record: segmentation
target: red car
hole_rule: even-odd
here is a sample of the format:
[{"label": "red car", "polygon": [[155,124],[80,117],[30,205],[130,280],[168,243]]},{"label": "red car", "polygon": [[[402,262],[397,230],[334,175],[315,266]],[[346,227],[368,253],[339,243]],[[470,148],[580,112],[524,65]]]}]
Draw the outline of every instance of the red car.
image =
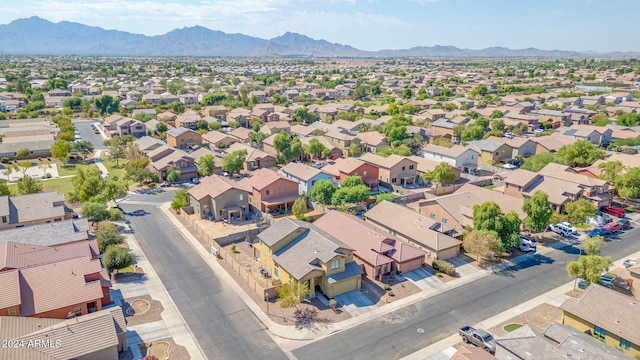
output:
[{"label": "red car", "polygon": [[601,208],[601,211],[611,215],[617,216],[617,217],[621,218],[625,217],[625,210],[621,208],[612,206],[605,206]]}]

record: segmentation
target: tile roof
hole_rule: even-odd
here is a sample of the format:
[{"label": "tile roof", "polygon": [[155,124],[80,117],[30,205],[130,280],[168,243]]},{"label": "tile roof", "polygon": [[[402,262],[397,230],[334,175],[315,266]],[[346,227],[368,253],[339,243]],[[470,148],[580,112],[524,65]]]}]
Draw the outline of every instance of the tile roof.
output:
[{"label": "tile roof", "polygon": [[[559,307],[564,311],[604,329],[609,333],[625,339],[636,345],[640,344],[640,303],[636,300],[629,296],[596,284],[592,284],[577,298],[569,298]],[[602,305],[607,303],[607,307]]]},{"label": "tile roof", "polygon": [[445,156],[453,158],[456,158],[468,150],[471,150],[479,154],[476,150],[470,149],[460,145],[455,145],[450,148],[442,146],[428,144],[421,147],[425,152],[444,155]]},{"label": "tile roof", "polygon": [[285,173],[302,180],[307,181],[318,175],[322,173],[319,169],[307,165],[302,163],[291,162],[279,170],[281,173]]},{"label": "tile roof", "polygon": [[439,251],[450,248],[460,246],[461,241],[447,235],[431,230],[431,227],[435,225],[435,221],[406,207],[388,201],[384,201],[364,214],[365,219],[403,235],[407,238],[412,240],[429,248],[433,251]]},{"label": "tile roof", "polygon": [[93,260],[85,256],[62,261],[26,268],[20,270],[20,281],[21,303],[20,312],[21,316],[28,316],[66,307],[74,304],[91,302],[103,297],[102,288],[99,281],[85,282],[85,275],[99,273],[102,269],[99,259]]},{"label": "tile roof", "polygon": [[360,139],[362,143],[374,146],[378,146],[380,145],[387,144],[387,140],[385,135],[380,133],[376,131],[370,131],[366,132],[360,132],[356,134],[356,137]]},{"label": "tile roof", "polygon": [[412,162],[415,162],[408,157],[402,156],[396,154],[392,154],[385,158],[379,155],[374,154],[370,153],[366,153],[360,157],[361,160],[381,168],[389,169],[406,159]]},{"label": "tile roof", "polygon": [[[0,309],[4,309],[10,307],[20,305],[21,302],[20,293],[19,270],[9,270],[0,272],[0,289],[3,289],[0,292]],[[0,269],[2,268],[0,265]]]},{"label": "tile roof", "polygon": [[246,192],[244,188],[234,181],[225,177],[217,175],[212,175],[200,179],[200,183],[188,190],[188,194],[194,197],[195,199],[200,200],[207,196],[215,199],[218,196],[232,189],[235,189],[239,191]]},{"label": "tile roof", "polygon": [[282,180],[295,183],[297,185],[295,181],[287,178],[270,169],[266,168],[262,168],[257,170],[252,173],[250,177],[244,178],[238,182],[238,185],[244,188],[249,192],[253,192],[253,189],[261,190],[278,180]]},{"label": "tile roof", "polygon": [[30,244],[34,245],[49,246],[79,241],[88,239],[88,233],[89,225],[87,219],[83,218],[81,219],[72,219],[12,229],[4,230],[0,231],[0,243],[10,241]]},{"label": "tile roof", "polygon": [[543,168],[538,173],[546,177],[551,177],[576,183],[581,185],[588,186],[605,186],[607,183],[607,181],[596,178],[583,175],[568,171],[572,168],[570,166],[553,163],[549,163]]},{"label": "tile roof", "polygon": [[339,177],[341,172],[346,174],[350,174],[356,170],[361,166],[365,164],[365,162],[357,158],[348,157],[350,158],[339,158],[335,160],[335,164],[329,164],[323,167],[321,170],[334,176]]},{"label": "tile roof", "polygon": [[54,192],[39,193],[19,196],[4,196],[0,197],[0,216],[9,216],[9,223],[26,223],[43,219],[58,217],[64,218],[66,208],[64,203],[65,199],[64,195]]}]

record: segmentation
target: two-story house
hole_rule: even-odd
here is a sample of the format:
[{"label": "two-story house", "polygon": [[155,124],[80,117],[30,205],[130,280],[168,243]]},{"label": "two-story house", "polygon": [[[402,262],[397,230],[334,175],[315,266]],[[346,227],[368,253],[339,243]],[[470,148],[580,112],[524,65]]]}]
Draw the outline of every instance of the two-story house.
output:
[{"label": "two-story house", "polygon": [[393,154],[385,158],[376,154],[366,153],[360,159],[378,168],[378,179],[381,183],[390,187],[394,185],[403,187],[415,184],[418,174],[417,163],[408,157],[401,156]]},{"label": "two-story house", "polygon": [[360,139],[346,130],[334,128],[332,128],[323,135],[331,144],[335,146],[341,150],[344,156],[348,156],[350,149],[352,145],[359,149],[360,149],[361,143]]},{"label": "two-story house", "polygon": [[390,145],[386,138],[386,136],[376,131],[368,131],[366,132],[360,132],[356,133],[356,137],[360,140],[362,151],[365,152],[375,153],[382,148]]},{"label": "two-story house", "polygon": [[460,169],[464,173],[468,173],[475,174],[478,165],[478,161],[480,154],[478,151],[458,145],[454,145],[452,148],[429,144],[422,147],[424,157],[429,160],[440,162],[447,162],[453,167]]},{"label": "two-story house", "polygon": [[360,176],[363,182],[372,190],[379,190],[379,171],[378,167],[357,158],[337,158],[333,164],[328,164],[320,170],[326,173],[332,175],[334,179],[334,183],[340,183],[348,177],[351,176]]},{"label": "two-story house", "polygon": [[270,168],[276,166],[276,157],[271,155],[256,148],[240,143],[234,143],[227,148],[226,153],[228,154],[240,150],[245,150],[247,153],[243,165],[244,171],[249,171],[264,168]]},{"label": "two-story house", "polygon": [[246,219],[249,213],[248,198],[248,192],[234,181],[225,177],[217,175],[212,175],[200,179],[200,183],[188,190],[189,203],[193,208],[196,215],[202,218],[218,221],[225,218],[232,222]]},{"label": "two-story house", "polygon": [[166,132],[167,140],[167,145],[184,150],[198,146],[202,146],[202,135],[196,131],[186,128],[174,128]]},{"label": "two-story house", "polygon": [[197,128],[196,126],[198,121],[201,120],[201,116],[193,110],[187,110],[182,114],[178,115],[175,120],[175,127],[178,128],[182,127],[183,128],[187,128],[192,130],[196,130]]},{"label": "two-story house", "polygon": [[471,141],[467,143],[467,146],[480,154],[478,161],[484,164],[493,165],[510,162],[513,158],[512,153],[512,149],[506,142],[494,140],[480,140],[476,141]]},{"label": "two-story house", "polygon": [[308,194],[316,181],[321,180],[326,180],[333,181],[333,176],[316,168],[300,163],[291,162],[279,170],[279,173],[290,179],[297,181],[299,185],[299,194],[301,195]]},{"label": "two-story house", "polygon": [[298,182],[287,178],[268,168],[263,168],[253,172],[250,177],[243,178],[237,184],[247,190],[249,194],[249,202],[256,210],[264,213],[268,213],[272,211],[281,212],[288,212],[296,199],[300,197],[299,192]]},{"label": "two-story house", "polygon": [[17,196],[0,196],[0,230],[22,227],[26,225],[31,225],[57,222],[72,218],[73,210],[65,204],[65,196],[56,192],[48,192],[44,193],[40,193]]},{"label": "two-story house", "polygon": [[202,139],[204,144],[208,144],[210,148],[215,149],[223,149],[227,148],[233,144],[240,141],[239,139],[226,133],[221,132],[213,130],[202,135]]},{"label": "two-story house", "polygon": [[188,180],[195,177],[198,177],[197,167],[194,158],[181,150],[167,146],[162,146],[147,153],[147,157],[150,159],[149,168],[153,173],[157,174],[158,178],[162,180],[166,180],[168,175],[171,171],[176,170],[180,172],[180,180]]},{"label": "two-story house", "polygon": [[288,218],[284,218],[258,235],[259,243],[254,246],[254,257],[260,259],[260,264],[272,278],[272,284],[276,285],[280,284],[289,283],[308,287],[310,297],[315,297],[318,288],[326,298],[333,298],[338,295],[351,291],[360,289],[362,269],[358,265],[353,258],[354,249],[310,223]]}]

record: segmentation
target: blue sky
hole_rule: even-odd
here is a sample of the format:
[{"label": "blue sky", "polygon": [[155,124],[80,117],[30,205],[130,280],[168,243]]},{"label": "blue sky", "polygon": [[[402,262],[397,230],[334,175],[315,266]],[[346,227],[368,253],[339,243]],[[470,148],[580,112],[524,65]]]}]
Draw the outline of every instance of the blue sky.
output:
[{"label": "blue sky", "polygon": [[0,23],[5,24],[17,19],[36,15],[55,22],[66,20],[91,25],[149,35],[159,35],[176,28],[197,25],[230,33],[240,33],[263,38],[272,38],[289,31],[305,34],[313,38],[350,45],[363,50],[398,49],[416,46],[451,45],[463,48],[478,49],[493,46],[606,52],[611,51],[640,51],[640,0],[261,0],[51,0],[22,0],[3,4],[3,10],[0,14]]}]

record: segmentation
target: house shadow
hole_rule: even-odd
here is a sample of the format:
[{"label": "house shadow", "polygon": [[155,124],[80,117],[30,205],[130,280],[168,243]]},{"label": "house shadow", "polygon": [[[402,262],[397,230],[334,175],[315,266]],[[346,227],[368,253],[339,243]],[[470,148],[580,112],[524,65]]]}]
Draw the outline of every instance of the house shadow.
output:
[{"label": "house shadow", "polygon": [[143,355],[139,346],[140,344],[144,344],[144,341],[135,330],[128,330],[126,333],[126,339],[128,348],[124,351],[119,353],[119,360],[127,360],[142,359],[146,354],[146,350]]},{"label": "house shadow", "polygon": [[136,267],[136,272],[128,274],[122,273],[117,273],[113,275],[113,280],[117,283],[139,284],[143,284],[147,278],[145,272],[140,268]]},{"label": "house shadow", "polygon": [[386,294],[385,290],[372,280],[367,277],[362,276],[362,278],[360,291],[375,304],[379,302],[382,297]]},{"label": "house shadow", "polygon": [[137,191],[137,193],[141,194],[150,195],[156,195],[164,193],[166,191],[162,188],[150,188],[146,189],[142,189]]}]

